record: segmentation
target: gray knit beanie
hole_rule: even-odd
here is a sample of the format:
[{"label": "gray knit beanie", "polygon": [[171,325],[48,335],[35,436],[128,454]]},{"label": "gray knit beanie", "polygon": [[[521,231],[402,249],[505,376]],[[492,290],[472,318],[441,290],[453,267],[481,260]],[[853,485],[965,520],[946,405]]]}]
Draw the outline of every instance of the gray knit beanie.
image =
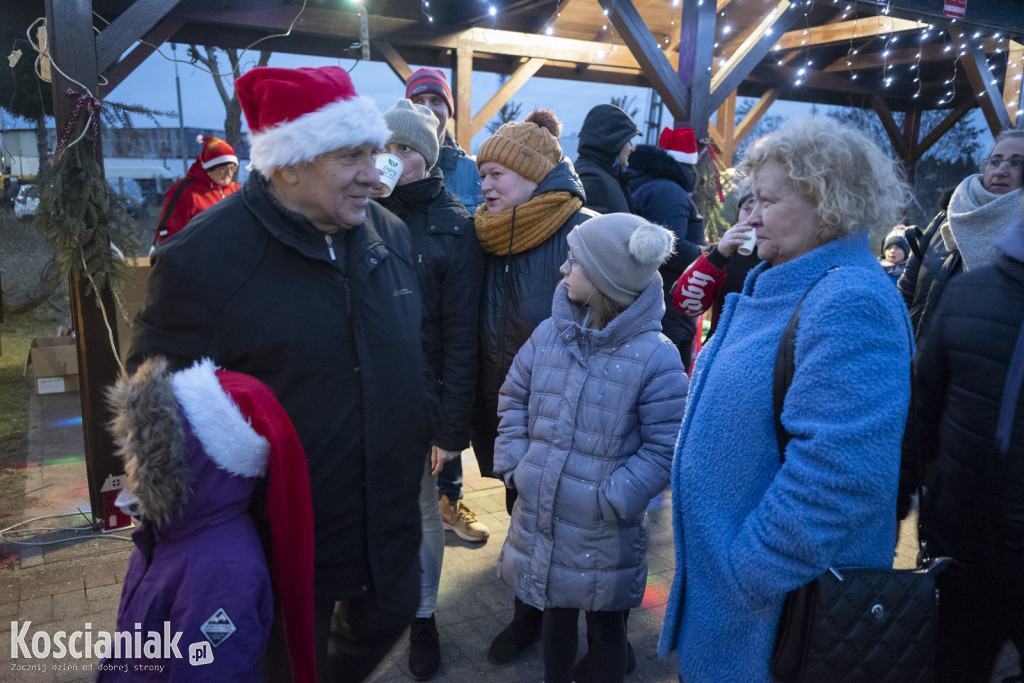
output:
[{"label": "gray knit beanie", "polygon": [[437,130],[438,121],[432,112],[424,106],[414,104],[408,99],[401,99],[384,113],[384,118],[391,133],[388,142],[407,146],[422,155],[427,163],[427,170],[431,169],[437,161],[439,150]]},{"label": "gray knit beanie", "polygon": [[612,213],[589,219],[572,230],[566,238],[574,256],[596,288],[618,305],[627,306],[633,303],[649,284],[660,266],[673,252],[675,237],[671,231],[628,213]]}]

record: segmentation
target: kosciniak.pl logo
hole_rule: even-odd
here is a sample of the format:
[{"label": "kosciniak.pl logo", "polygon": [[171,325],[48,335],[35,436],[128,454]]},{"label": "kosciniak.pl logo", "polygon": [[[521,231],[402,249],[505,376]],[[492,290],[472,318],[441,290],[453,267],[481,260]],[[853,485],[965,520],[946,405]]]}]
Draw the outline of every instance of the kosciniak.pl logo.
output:
[{"label": "kosciniak.pl logo", "polygon": [[[136,622],[134,631],[93,631],[91,623],[84,623],[84,629],[68,632],[62,630],[52,634],[38,630],[30,633],[32,621],[11,621],[11,640],[10,655],[12,660],[27,659],[81,659],[142,660],[134,666],[145,665],[145,660],[184,658],[178,644],[183,634],[176,631],[172,633],[170,622],[164,620],[162,632],[142,630],[142,624]],[[198,657],[192,651],[188,659],[194,665],[212,662],[212,653],[207,646]]]}]

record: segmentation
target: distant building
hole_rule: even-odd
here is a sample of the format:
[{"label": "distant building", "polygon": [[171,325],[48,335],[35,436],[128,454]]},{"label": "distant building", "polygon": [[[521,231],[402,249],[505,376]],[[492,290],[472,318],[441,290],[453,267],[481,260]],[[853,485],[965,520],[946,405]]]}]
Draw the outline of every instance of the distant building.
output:
[{"label": "distant building", "polygon": [[[149,201],[160,202],[164,191],[172,184],[173,180],[183,175],[183,159],[187,168],[202,151],[196,137],[210,135],[224,138],[224,132],[205,128],[186,127],[184,131],[185,149],[181,150],[181,134],[177,128],[137,128],[130,129],[103,129],[102,136],[103,159],[105,176],[117,188],[120,180],[136,180]],[[39,163],[35,128],[23,128],[2,131],[3,162],[15,176],[34,176],[38,173]],[[244,169],[249,156],[248,142],[244,141],[235,148],[240,161],[239,177],[242,183],[247,173]],[[56,146],[56,129],[47,128],[47,146],[51,153]]]}]

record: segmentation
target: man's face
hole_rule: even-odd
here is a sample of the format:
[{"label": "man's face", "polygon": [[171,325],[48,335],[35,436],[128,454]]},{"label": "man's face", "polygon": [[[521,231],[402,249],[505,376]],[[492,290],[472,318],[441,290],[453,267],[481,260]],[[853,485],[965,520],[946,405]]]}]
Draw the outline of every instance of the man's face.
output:
[{"label": "man's face", "polygon": [[356,147],[344,147],[318,156],[313,161],[279,169],[283,182],[273,184],[284,204],[309,219],[320,231],[328,234],[360,225],[365,221],[371,189],[380,180],[374,164],[374,157],[378,147],[373,143],[365,143]]},{"label": "man's face", "polygon": [[429,92],[418,94],[411,99],[412,103],[424,106],[431,110],[439,122],[438,130],[439,136],[446,126],[449,115],[449,111],[445,99],[439,95]]}]

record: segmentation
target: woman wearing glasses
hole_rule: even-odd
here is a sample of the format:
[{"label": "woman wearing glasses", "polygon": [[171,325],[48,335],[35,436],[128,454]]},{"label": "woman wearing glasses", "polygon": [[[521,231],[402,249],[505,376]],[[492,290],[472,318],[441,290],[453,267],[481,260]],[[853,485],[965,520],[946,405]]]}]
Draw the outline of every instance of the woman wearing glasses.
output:
[{"label": "woman wearing glasses", "polygon": [[917,343],[921,343],[944,286],[951,276],[990,264],[998,253],[995,244],[1000,234],[1020,216],[1021,188],[1024,183],[1024,130],[1006,130],[999,135],[989,156],[982,161],[981,173],[967,176],[954,191],[947,210],[940,212],[923,233],[907,233],[912,253],[897,285],[909,309]]}]

